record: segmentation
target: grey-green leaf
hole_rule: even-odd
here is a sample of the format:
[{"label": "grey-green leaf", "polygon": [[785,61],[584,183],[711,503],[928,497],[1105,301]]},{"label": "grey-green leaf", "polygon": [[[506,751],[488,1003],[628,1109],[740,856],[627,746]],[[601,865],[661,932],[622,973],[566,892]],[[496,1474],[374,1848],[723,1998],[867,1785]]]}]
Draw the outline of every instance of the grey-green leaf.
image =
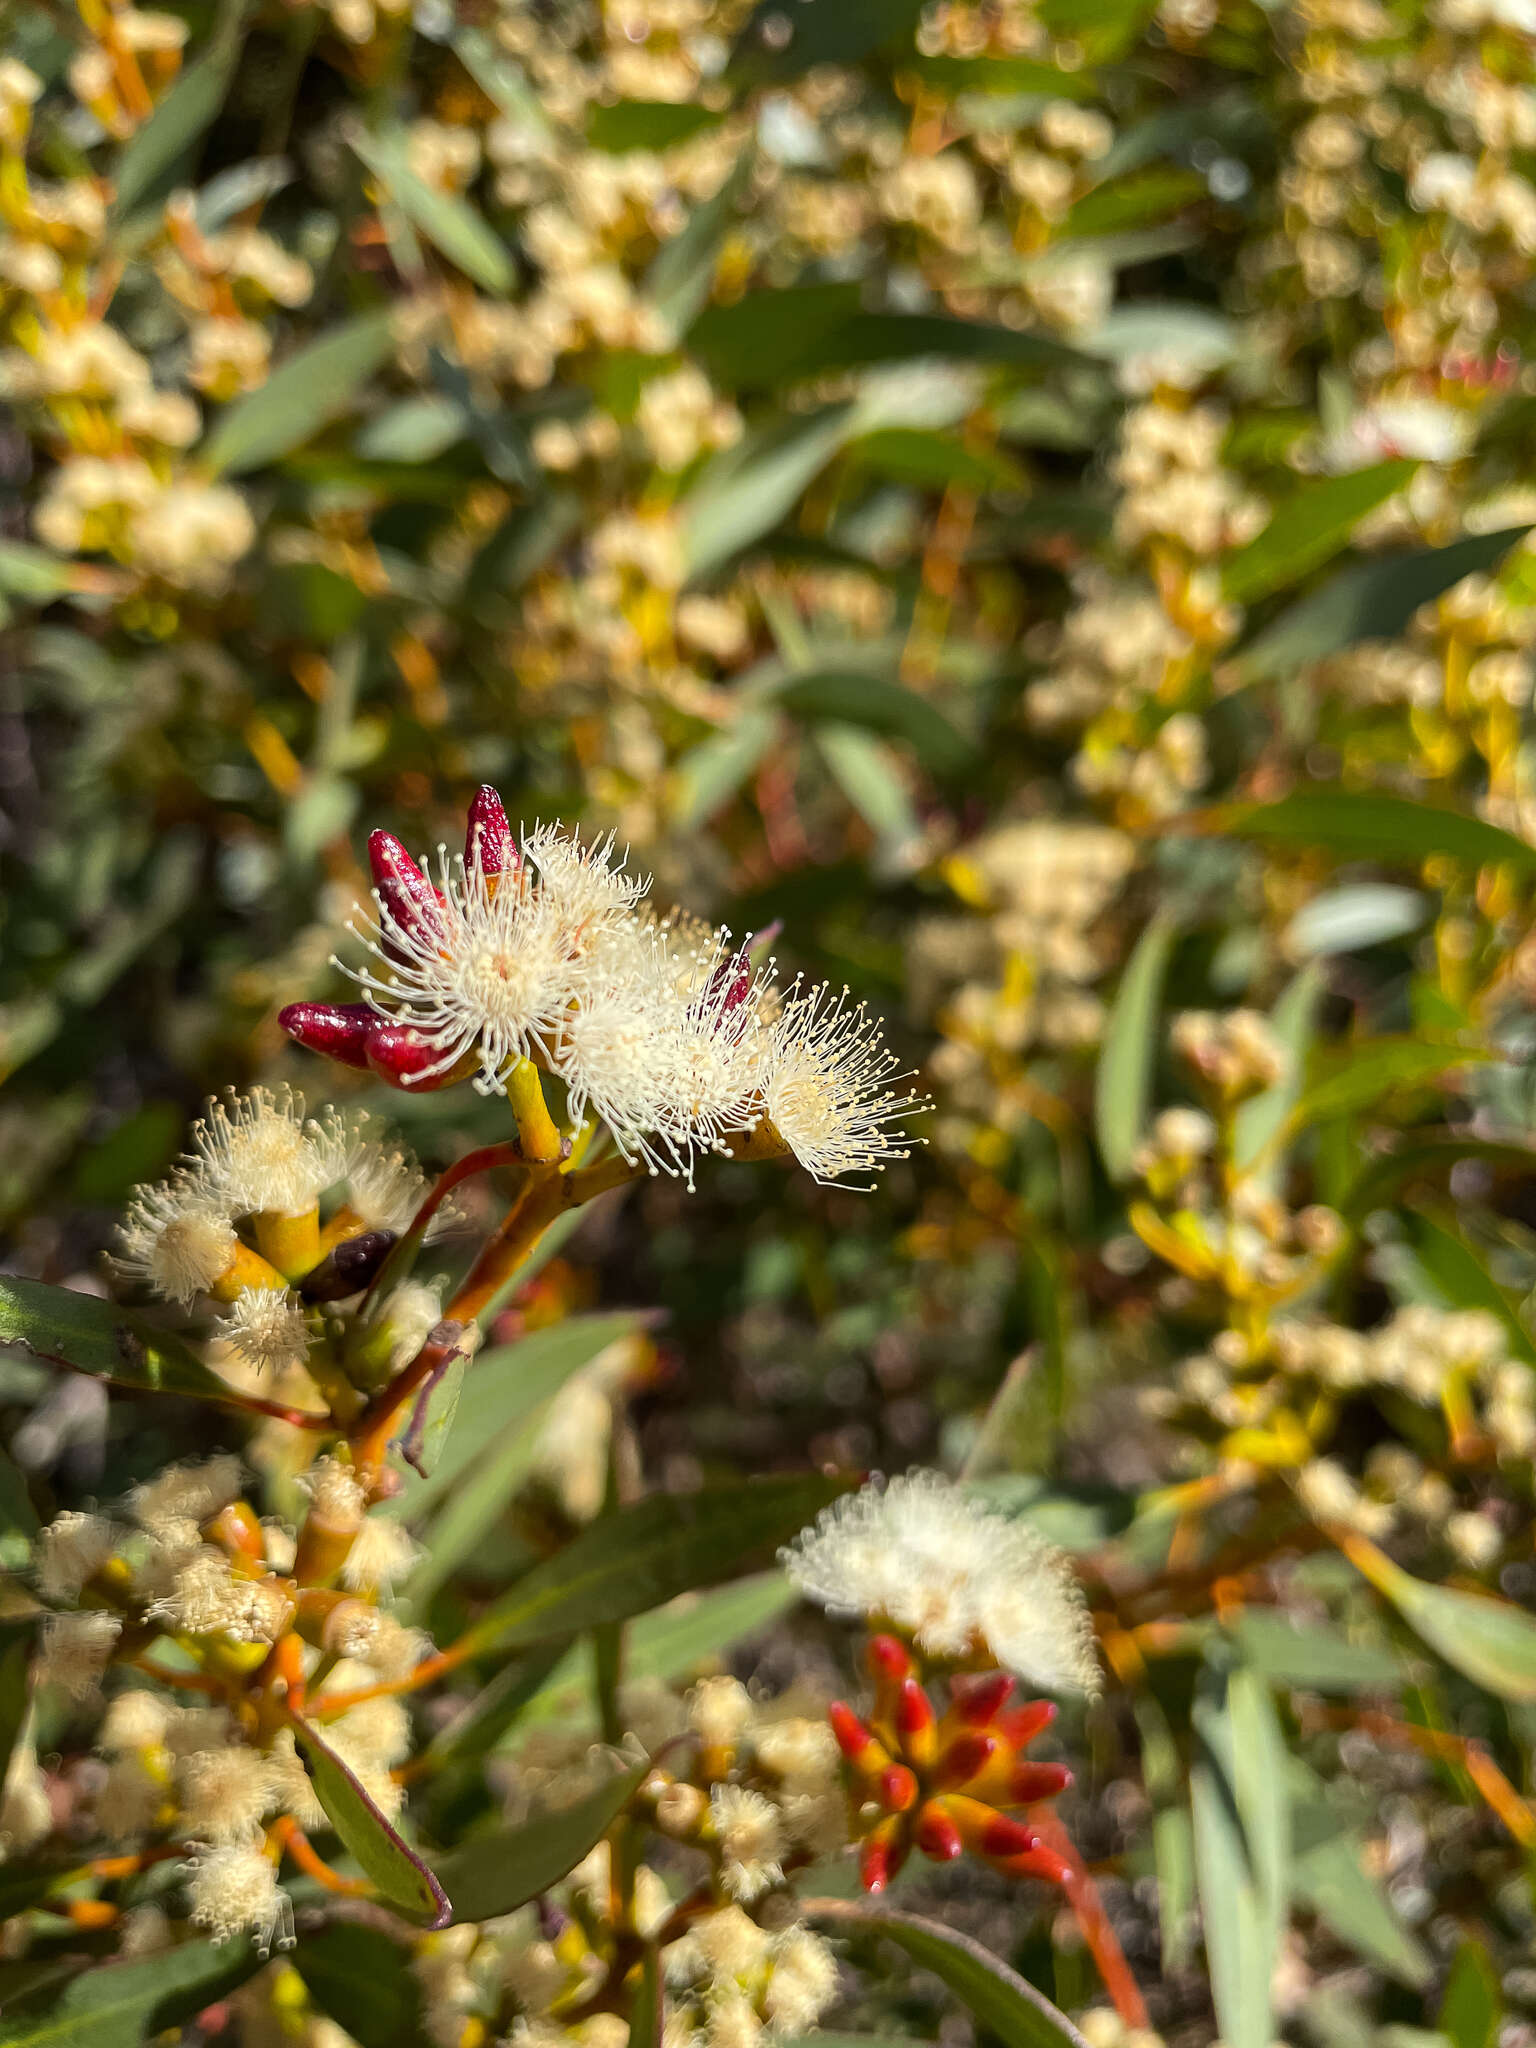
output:
[{"label": "grey-green leaf", "polygon": [[133,2048],[172,2027],[180,2026],[203,2008],[231,1992],[255,1972],[263,1960],[249,1941],[218,1943],[195,1941],[135,1960],[99,1964],[79,1972],[41,2013],[22,2013],[0,2022],[0,2048]]},{"label": "grey-green leaf", "polygon": [[571,1805],[511,1827],[476,1836],[439,1861],[439,1875],[453,1903],[454,1918],[473,1922],[509,1913],[557,1883],[594,1847],[632,1798],[650,1767],[645,1764],[611,1775],[605,1782]]},{"label": "grey-green leaf", "polygon": [[303,446],[334,417],[346,410],[363,386],[389,357],[393,348],[390,312],[379,310],[342,323],[280,364],[263,385],[239,398],[223,414],[197,452],[205,465],[216,473],[241,474],[258,469]]},{"label": "grey-green leaf", "polygon": [[878,1932],[900,1946],[914,1961],[940,1978],[986,2030],[1009,2048],[1087,2048],[1075,2025],[1034,1987],[974,1938],[924,1917],[908,1913],[868,1910],[850,1902],[818,1898],[803,1902],[809,1916],[826,1922]]},{"label": "grey-green leaf", "polygon": [[1316,592],[1297,602],[1241,649],[1233,661],[1236,678],[1244,685],[1275,677],[1366,639],[1393,638],[1405,628],[1416,611],[1470,574],[1491,570],[1531,528],[1523,526],[1486,534],[1470,535],[1443,547],[1369,560],[1341,571]]},{"label": "grey-green leaf", "polygon": [[452,1910],[442,1885],[386,1818],[351,1771],[314,1726],[295,1714],[288,1718],[314,1790],[341,1839],[376,1888],[382,1900],[406,1916],[431,1928],[448,1924]]},{"label": "grey-green leaf", "polygon": [[460,195],[437,188],[420,177],[410,165],[407,136],[399,127],[381,135],[356,135],[351,146],[417,230],[471,280],[498,296],[506,296],[515,282],[514,264],[505,246],[471,204]]},{"label": "grey-green leaf", "polygon": [[11,1275],[0,1275],[0,1345],[17,1345],[40,1358],[119,1385],[236,1404],[242,1398],[200,1362],[180,1339],[132,1312],[94,1296]]},{"label": "grey-green leaf", "polygon": [[1536,1702],[1536,1618],[1503,1599],[1424,1582],[1404,1571],[1373,1546],[1356,1542],[1345,1545],[1348,1555],[1426,1644],[1469,1680],[1501,1698],[1518,1702]]},{"label": "grey-green leaf", "polygon": [[1155,1056],[1162,990],[1176,930],[1171,922],[1157,917],[1142,933],[1121,979],[1096,1072],[1094,1110],[1096,1136],[1107,1173],[1116,1181],[1128,1180],[1146,1119]]},{"label": "grey-green leaf", "polygon": [[653,1496],[594,1524],[554,1556],[534,1569],[486,1612],[468,1633],[473,1654],[524,1647],[641,1614],[695,1587],[718,1582],[794,1535],[845,1489],[846,1481],[815,1474],[751,1480],[689,1494]]},{"label": "grey-green leaf", "polygon": [[1278,505],[1268,525],[1254,540],[1227,558],[1222,570],[1223,592],[1242,605],[1296,582],[1336,554],[1346,544],[1359,521],[1407,484],[1419,465],[1414,459],[1395,459],[1365,469],[1304,482]]}]

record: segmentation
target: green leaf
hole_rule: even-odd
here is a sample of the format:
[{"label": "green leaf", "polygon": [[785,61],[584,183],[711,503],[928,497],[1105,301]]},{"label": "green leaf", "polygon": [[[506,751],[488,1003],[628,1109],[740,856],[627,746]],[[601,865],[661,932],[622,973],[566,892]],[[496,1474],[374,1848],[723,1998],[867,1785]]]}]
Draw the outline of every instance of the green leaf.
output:
[{"label": "green leaf", "polygon": [[1485,1050],[1463,1046],[1426,1044],[1411,1038],[1386,1038],[1364,1041],[1348,1049],[1345,1065],[1302,1091],[1286,1121],[1291,1132],[1307,1129],[1334,1118],[1358,1114],[1376,1107],[1397,1088],[1419,1088],[1455,1069],[1493,1057]]},{"label": "green leaf", "polygon": [[1405,1929],[1378,1883],[1365,1866],[1366,1843],[1354,1833],[1334,1831],[1296,1855],[1291,1871],[1294,1895],[1319,1915],[1335,1935],[1358,1954],[1410,1986],[1422,1987],[1434,1972],[1429,1956]]},{"label": "green leaf", "polygon": [[385,1504],[385,1513],[413,1520],[456,1488],[472,1466],[492,1453],[502,1435],[526,1422],[565,1385],[569,1378],[613,1343],[636,1332],[648,1319],[638,1311],[617,1311],[571,1317],[508,1344],[488,1349],[475,1357],[441,1448],[432,1458],[426,1477],[408,1478],[399,1495]]},{"label": "green leaf", "polygon": [[1341,571],[1319,590],[1295,603],[1237,652],[1232,664],[1236,679],[1242,686],[1282,675],[1366,639],[1393,638],[1403,631],[1416,611],[1470,574],[1489,571],[1532,529],[1524,526],[1465,537],[1444,547],[1372,559]]},{"label": "green leaf", "polygon": [[644,284],[645,294],[674,330],[683,331],[694,322],[709,298],[721,248],[738,204],[750,187],[755,151],[749,144],[717,191],[693,210],[681,232],[662,245],[649,267]]},{"label": "green leaf", "polygon": [[728,726],[699,743],[680,758],[673,770],[668,805],[675,825],[684,832],[698,830],[730,802],[768,754],[780,732],[779,722],[770,710],[749,707]]},{"label": "green leaf", "polygon": [[403,1840],[348,1767],[310,1723],[291,1713],[289,1721],[314,1790],[339,1836],[386,1903],[413,1920],[432,1928],[447,1925],[452,1913],[447,1896],[435,1876]]},{"label": "green leaf", "polygon": [[1279,1138],[1301,1090],[1314,1029],[1317,1005],[1323,986],[1323,975],[1315,963],[1303,968],[1285,988],[1271,1012],[1270,1021],[1275,1037],[1288,1056],[1286,1068],[1274,1084],[1238,1107],[1234,1125],[1233,1156],[1239,1167],[1256,1169],[1258,1178],[1269,1180],[1277,1174],[1280,1162],[1271,1155],[1264,1169],[1257,1169],[1257,1162]]},{"label": "green leaf", "polygon": [[1419,1210],[1405,1216],[1415,1256],[1451,1308],[1481,1308],[1493,1314],[1505,1328],[1512,1354],[1536,1367],[1536,1345],[1522,1322],[1514,1299],[1491,1277],[1480,1258],[1446,1218],[1437,1219]]},{"label": "green leaf", "polygon": [[76,586],[76,565],[29,544],[12,540],[0,541],[0,593],[30,603],[45,604]]},{"label": "green leaf", "polygon": [[439,1874],[453,1904],[453,1916],[460,1921],[478,1921],[509,1913],[558,1882],[595,1846],[629,1802],[651,1767],[646,1763],[615,1775],[571,1805],[517,1825],[475,1837],[439,1861]]},{"label": "green leaf", "polygon": [[1437,805],[1391,794],[1333,788],[1299,790],[1270,804],[1225,806],[1201,815],[1205,827],[1253,841],[1323,848],[1345,858],[1415,866],[1436,857],[1475,867],[1506,864],[1527,878],[1536,873],[1536,848],[1482,819]]},{"label": "green leaf", "polygon": [[306,1934],[286,1959],[298,1972],[315,2003],[362,2048],[430,2048],[431,2040],[425,2029],[421,1989],[407,1949],[380,1928],[339,1919]]},{"label": "green leaf", "polygon": [[1347,885],[1321,892],[1294,915],[1284,933],[1283,945],[1291,957],[1310,958],[1351,952],[1417,931],[1431,916],[1434,902],[1427,894],[1394,884],[1365,883]]},{"label": "green leaf", "polygon": [[240,52],[242,6],[227,17],[204,56],[182,73],[145,123],[127,142],[117,162],[112,217],[119,223],[142,201],[150,198],[212,125],[226,98]]},{"label": "green leaf", "polygon": [[920,828],[899,762],[887,745],[854,726],[827,721],[815,730],[816,746],[838,786],[876,837],[878,862],[902,867],[910,862],[908,851],[918,839]]},{"label": "green leaf", "polygon": [[854,415],[852,406],[840,404],[750,435],[709,462],[681,503],[683,548],[690,578],[704,578],[777,527],[844,442]]},{"label": "green leaf", "polygon": [[1184,1797],[1184,1769],[1170,1722],[1149,1688],[1138,1690],[1131,1703],[1140,1737],[1142,1776],[1153,1806],[1152,1833],[1162,1967],[1170,1976],[1184,1968],[1193,1936],[1196,1898],[1192,1818]]},{"label": "green leaf", "polygon": [[808,1916],[855,1930],[875,1931],[900,1946],[919,1966],[932,1972],[962,2001],[983,2028],[1009,2048],[1087,2048],[1074,2024],[1034,1987],[975,1939],[927,1918],[907,1913],[871,1910],[850,1902],[820,1898],[803,1901]]},{"label": "green leaf", "polygon": [[1339,1207],[1349,1218],[1360,1218],[1391,1199],[1403,1185],[1421,1178],[1441,1181],[1462,1161],[1480,1161],[1493,1170],[1520,1177],[1536,1172],[1536,1153],[1528,1145],[1496,1140],[1480,1140],[1459,1135],[1405,1146],[1364,1163]]},{"label": "green leaf", "polygon": [[1438,2020],[1440,2031],[1449,2037],[1455,2048],[1493,2048],[1498,2039],[1504,2010],[1500,1979],[1484,1943],[1468,1938],[1460,1944],[1444,1990]]},{"label": "green leaf", "polygon": [[591,148],[619,154],[637,150],[661,152],[718,124],[724,115],[697,103],[657,101],[619,101],[608,105],[596,104],[588,112],[585,139]]},{"label": "green leaf", "polygon": [[1123,973],[1096,1070],[1094,1108],[1095,1132],[1106,1171],[1115,1182],[1128,1181],[1146,1120],[1156,1049],[1162,992],[1177,927],[1170,920],[1156,917],[1141,935]]},{"label": "green leaf", "polygon": [[1227,1712],[1232,1734],[1232,1785],[1259,1900],[1270,1954],[1277,1955],[1285,1921],[1289,1882],[1291,1822],[1285,1747],[1268,1682],[1250,1666],[1231,1673],[1227,1687]]},{"label": "green leaf", "polygon": [[128,1310],[93,1296],[12,1275],[0,1275],[0,1345],[19,1346],[37,1357],[122,1386],[239,1404],[242,1397],[201,1363],[181,1339]]},{"label": "green leaf", "polygon": [[42,2013],[18,2015],[0,2022],[0,2048],[134,2048],[170,2028],[180,2026],[199,2011],[233,1991],[259,1968],[263,1960],[249,1941],[237,1940],[218,1944],[196,1940],[138,1960],[103,1963],[81,1970]]},{"label": "green leaf", "polygon": [[300,447],[334,417],[349,407],[362,387],[389,358],[394,347],[390,312],[381,310],[343,322],[284,361],[259,388],[242,396],[227,408],[197,452],[203,463],[214,473],[242,474],[265,466]]},{"label": "green leaf", "polygon": [[961,775],[976,767],[977,749],[927,698],[883,676],[856,670],[830,670],[795,676],[773,695],[778,705],[793,716],[812,722],[834,721],[902,739],[914,747],[925,765],[938,777]]},{"label": "green leaf", "polygon": [[1344,1694],[1401,1689],[1405,1676],[1401,1660],[1385,1648],[1355,1642],[1320,1623],[1297,1624],[1286,1615],[1257,1608],[1245,1608],[1229,1626],[1244,1662],[1267,1680],[1326,1694]]},{"label": "green leaf", "polygon": [[1517,1702],[1536,1702],[1536,1618],[1503,1599],[1424,1582],[1405,1572],[1368,1541],[1352,1537],[1340,1542],[1347,1556],[1385,1598],[1389,1600],[1417,1635],[1452,1667],[1474,1683],[1501,1698]]},{"label": "green leaf", "polygon": [[1358,522],[1406,485],[1418,467],[1417,460],[1397,459],[1347,474],[1308,480],[1277,505],[1268,525],[1255,539],[1226,559],[1222,571],[1223,590],[1230,599],[1243,605],[1299,581],[1345,546]]},{"label": "green leaf", "polygon": [[436,1770],[451,1762],[474,1763],[496,1749],[571,1654],[562,1644],[552,1644],[536,1650],[520,1662],[508,1665],[452,1720],[435,1735],[426,1754],[429,1769]]},{"label": "green leaf", "polygon": [[1208,1759],[1191,1767],[1190,1784],[1196,1871],[1207,1958],[1218,2024],[1229,2048],[1267,2048],[1272,2038],[1269,1984],[1272,1961],[1263,1909],[1248,1861],[1241,1824],[1222,1772]]},{"label": "green leaf", "polygon": [[358,134],[351,137],[354,151],[417,230],[462,273],[487,291],[504,298],[511,290],[517,278],[509,251],[471,203],[459,194],[439,189],[418,176],[410,166],[408,137],[398,125],[382,134]]},{"label": "green leaf", "polygon": [[688,1590],[726,1578],[757,1554],[788,1540],[846,1488],[847,1481],[816,1474],[756,1479],[684,1495],[656,1495],[592,1525],[556,1555],[534,1569],[486,1612],[468,1633],[473,1654],[528,1646],[641,1614]]},{"label": "green leaf", "polygon": [[0,1569],[15,1571],[23,1570],[30,1560],[31,1546],[39,1531],[40,1523],[29,1494],[24,1476],[6,1453],[0,1450]]}]

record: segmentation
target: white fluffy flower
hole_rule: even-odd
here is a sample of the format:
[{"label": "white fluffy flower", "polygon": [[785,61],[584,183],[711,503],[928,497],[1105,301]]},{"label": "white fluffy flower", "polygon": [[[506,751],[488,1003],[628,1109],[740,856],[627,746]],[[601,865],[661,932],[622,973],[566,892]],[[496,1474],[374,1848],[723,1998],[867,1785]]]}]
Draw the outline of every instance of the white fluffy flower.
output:
[{"label": "white fluffy flower", "polygon": [[225,1202],[233,1214],[264,1212],[298,1215],[313,1207],[323,1184],[323,1163],[306,1130],[304,1098],[285,1086],[275,1091],[257,1087],[244,1096],[231,1091],[209,1103],[207,1115],[192,1130],[194,1150],[189,1162],[212,1198]]},{"label": "white fluffy flower", "polygon": [[158,1184],[137,1186],[118,1232],[117,1268],[124,1277],[148,1287],[161,1297],[188,1307],[225,1272],[239,1250],[228,1208],[196,1173],[179,1172]]},{"label": "white fluffy flower", "polygon": [[41,1682],[57,1684],[71,1699],[82,1700],[94,1693],[110,1659],[122,1627],[121,1618],[103,1611],[88,1609],[70,1613],[49,1615],[44,1618],[38,1677]]},{"label": "white fluffy flower", "polygon": [[785,1000],[772,1031],[762,1092],[767,1117],[796,1158],[821,1184],[833,1183],[846,1175],[880,1173],[890,1160],[907,1158],[910,1148],[893,1143],[893,1127],[925,1104],[922,1097],[893,1091],[887,1084],[900,1078],[898,1057],[884,1048],[882,1032],[861,1006],[850,1006],[846,989],[834,999],[826,984],[804,989],[798,982]]},{"label": "white fluffy flower", "polygon": [[284,1949],[293,1943],[291,1902],[278,1883],[275,1866],[262,1849],[242,1844],[196,1846],[188,1870],[187,1887],[192,1924],[206,1929],[215,1941],[223,1941],[247,1931],[254,1934],[263,1955],[274,1945]]},{"label": "white fluffy flower", "polygon": [[308,1353],[309,1334],[304,1311],[288,1289],[268,1287],[244,1289],[216,1328],[243,1361],[258,1371],[277,1371],[286,1366],[303,1363]]},{"label": "white fluffy flower", "polygon": [[988,1509],[941,1475],[918,1471],[883,1485],[877,1482],[834,1503],[779,1556],[799,1591],[832,1611],[882,1621],[910,1635],[919,1647],[938,1657],[986,1655],[1043,1690],[1096,1692],[1099,1681],[1091,1624],[1080,1589],[1067,1558],[1027,1525]]}]

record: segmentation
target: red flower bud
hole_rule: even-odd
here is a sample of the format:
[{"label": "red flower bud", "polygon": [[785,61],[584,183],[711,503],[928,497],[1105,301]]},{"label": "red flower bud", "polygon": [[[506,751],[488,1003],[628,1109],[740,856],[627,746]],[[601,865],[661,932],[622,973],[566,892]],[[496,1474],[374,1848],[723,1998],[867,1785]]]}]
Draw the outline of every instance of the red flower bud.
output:
[{"label": "red flower bud", "polygon": [[1073,1773],[1061,1763],[1024,1761],[1017,1766],[1010,1783],[1010,1797],[1014,1803],[1025,1804],[1057,1797],[1073,1782]]},{"label": "red flower bud", "polygon": [[464,858],[466,867],[477,866],[485,876],[498,875],[505,871],[517,871],[521,865],[521,856],[498,791],[489,785],[481,785],[468,810]]},{"label": "red flower bud", "polygon": [[279,1011],[278,1026],[298,1044],[359,1069],[367,1067],[366,1042],[370,1029],[381,1020],[367,1003],[337,1004],[313,1002],[295,1002]]},{"label": "red flower bud", "polygon": [[915,1667],[911,1654],[898,1639],[887,1633],[871,1635],[866,1646],[866,1662],[872,1678],[898,1684],[914,1675]]},{"label": "red flower bud", "polygon": [[976,1678],[955,1680],[953,1713],[968,1726],[983,1727],[994,1721],[1013,1689],[1014,1681],[1006,1672],[996,1671]]},{"label": "red flower bud", "polygon": [[934,1774],[936,1783],[947,1789],[964,1786],[982,1774],[1000,1751],[998,1739],[991,1734],[976,1732],[957,1737],[939,1758]]},{"label": "red flower bud", "polygon": [[1014,1857],[1009,1858],[1003,1868],[1006,1875],[1022,1878],[1031,1877],[1069,1891],[1073,1881],[1073,1873],[1070,1865],[1054,1851],[1038,1842],[1034,1847]]},{"label": "red flower bud", "polygon": [[392,1086],[430,1092],[449,1085],[475,1069],[476,1062],[472,1053],[441,1072],[427,1073],[441,1058],[441,1050],[408,1024],[375,1022],[366,1039],[366,1057],[369,1068]]},{"label": "red flower bud", "polygon": [[397,838],[382,828],[371,833],[368,843],[369,860],[386,917],[385,942],[391,922],[403,935],[418,938],[435,934],[440,928],[440,894]]},{"label": "red flower bud", "polygon": [[937,1752],[936,1717],[926,1693],[915,1678],[907,1678],[902,1682],[897,1700],[895,1719],[904,1752],[920,1769],[931,1764]]},{"label": "red flower bud", "polygon": [[964,1844],[959,1828],[938,1801],[928,1801],[918,1815],[914,1832],[917,1846],[923,1854],[936,1861],[956,1860],[963,1852]]},{"label": "red flower bud", "polygon": [[860,1876],[863,1889],[872,1895],[881,1892],[900,1870],[908,1852],[902,1833],[903,1822],[894,1816],[879,1824],[863,1842],[860,1853]]},{"label": "red flower bud", "polygon": [[981,1854],[990,1859],[1006,1859],[1029,1852],[1038,1846],[1039,1838],[1036,1832],[1023,1823],[1003,1815],[994,1815],[988,1825],[983,1829],[978,1847]]},{"label": "red flower bud", "polygon": [[1054,1702],[1039,1700],[1024,1704],[1001,1717],[999,1726],[1006,1740],[1016,1749],[1024,1749],[1056,1719],[1058,1710]]},{"label": "red flower bud", "polygon": [[880,1774],[877,1790],[881,1804],[891,1813],[904,1813],[916,1804],[920,1789],[915,1774],[904,1765],[893,1763]]},{"label": "red flower bud", "polygon": [[842,1753],[856,1770],[872,1778],[890,1765],[891,1759],[886,1748],[845,1702],[832,1702],[828,1710],[828,1720]]}]

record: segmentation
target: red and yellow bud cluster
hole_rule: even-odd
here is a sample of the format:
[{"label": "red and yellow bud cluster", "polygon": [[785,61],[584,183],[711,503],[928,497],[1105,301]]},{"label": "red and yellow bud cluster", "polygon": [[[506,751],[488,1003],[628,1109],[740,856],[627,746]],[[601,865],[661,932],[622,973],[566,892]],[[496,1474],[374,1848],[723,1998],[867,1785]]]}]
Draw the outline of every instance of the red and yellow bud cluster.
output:
[{"label": "red and yellow bud cluster", "polygon": [[1030,1760],[1021,1754],[1055,1719],[1055,1704],[1038,1700],[1009,1705],[1015,1682],[1001,1671],[952,1679],[950,1704],[941,1716],[935,1711],[912,1651],[893,1636],[881,1633],[870,1638],[865,1659],[876,1690],[873,1710],[865,1721],[844,1702],[834,1702],[828,1713],[852,1786],[863,1887],[877,1893],[891,1882],[913,1848],[934,1861],[950,1861],[969,1851],[1008,1876],[1038,1878],[1062,1886],[1070,1880],[1070,1867],[1029,1824],[1002,1809],[1025,1807],[1056,1796],[1072,1782],[1066,1766]]}]

